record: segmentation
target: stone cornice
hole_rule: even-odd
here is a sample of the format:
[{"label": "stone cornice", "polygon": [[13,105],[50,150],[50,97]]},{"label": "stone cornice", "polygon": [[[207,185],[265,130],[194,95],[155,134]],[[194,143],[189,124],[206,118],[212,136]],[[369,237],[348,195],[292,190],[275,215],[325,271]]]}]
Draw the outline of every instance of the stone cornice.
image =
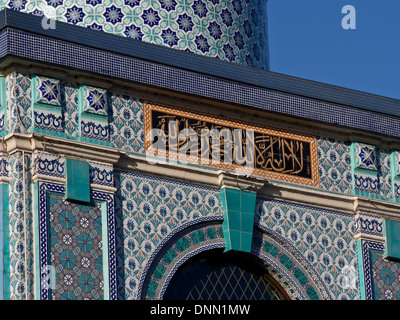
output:
[{"label": "stone cornice", "polygon": [[[167,179],[176,180],[191,184],[195,184],[218,189],[225,186],[256,192],[259,196],[330,210],[338,211],[351,214],[364,213],[376,215],[385,218],[400,220],[400,204],[388,201],[364,198],[352,195],[346,195],[293,185],[284,184],[253,176],[237,175],[229,171],[210,169],[210,168],[168,163],[164,162],[153,164],[147,160],[144,155],[134,154],[128,154],[115,148],[81,142],[72,140],[32,133],[33,134],[12,134],[1,138],[0,145],[0,153],[10,154],[18,151],[33,152],[37,151],[50,153],[78,159],[103,163],[113,165],[114,169],[130,170],[144,174],[156,176]],[[110,193],[115,191],[114,187],[109,189]],[[6,177],[3,182],[9,182]]]},{"label": "stone cornice", "polygon": [[73,140],[34,133],[28,134],[21,134],[15,133],[2,137],[0,144],[0,152],[10,154],[19,151],[33,152],[38,151],[61,155],[72,158],[81,158],[92,161],[110,164],[115,164],[123,153],[114,148],[77,141]]}]

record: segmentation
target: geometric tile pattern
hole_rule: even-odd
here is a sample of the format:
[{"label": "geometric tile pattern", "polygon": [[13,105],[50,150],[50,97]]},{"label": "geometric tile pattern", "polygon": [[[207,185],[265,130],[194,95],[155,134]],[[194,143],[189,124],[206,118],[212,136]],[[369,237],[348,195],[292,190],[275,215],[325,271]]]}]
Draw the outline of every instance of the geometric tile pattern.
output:
[{"label": "geometric tile pattern", "polygon": [[36,98],[34,103],[40,103],[58,106],[61,106],[61,97],[60,84],[60,80],[55,79],[41,76],[35,76],[33,81],[35,81],[36,93]]},{"label": "geometric tile pattern", "polygon": [[257,198],[256,211],[256,220],[262,226],[268,228],[271,232],[280,236],[293,245],[300,254],[306,258],[323,280],[334,300],[335,299],[347,299],[352,300],[360,298],[359,285],[354,288],[343,290],[341,283],[344,276],[343,271],[345,266],[352,267],[358,271],[357,252],[356,243],[354,239],[354,220],[352,215],[283,202],[264,198]]},{"label": "geometric tile pattern", "polygon": [[122,36],[192,52],[208,56],[261,68],[268,68],[268,56],[266,56],[267,38],[267,25],[265,20],[266,0],[235,0],[231,1],[223,0],[164,0],[160,1],[140,0],[119,0],[104,2],[100,0],[88,0],[84,2],[76,0],[70,1],[61,0],[51,1],[27,1],[5,0],[0,8],[8,7],[12,9],[37,15],[43,16],[47,5],[54,10],[52,17],[57,20]]},{"label": "geometric tile pattern", "polygon": [[370,250],[370,259],[372,271],[372,284],[373,300],[400,300],[400,263],[389,261],[383,258],[382,252],[375,250]]},{"label": "geometric tile pattern", "polygon": [[56,280],[56,288],[52,290],[51,298],[54,300],[66,300],[87,299],[94,300],[103,299],[103,283],[102,236],[101,213],[100,204],[88,205],[75,204],[64,200],[64,197],[54,194],[49,194],[49,205],[48,209],[49,215],[49,251],[50,259],[49,264],[55,268]]},{"label": "geometric tile pattern", "polygon": [[88,86],[81,86],[82,94],[82,111],[84,112],[91,113],[99,115],[108,116],[107,99],[107,91],[104,89],[96,88]]},{"label": "geometric tile pattern", "polygon": [[359,143],[354,143],[355,147],[355,158],[356,162],[355,164],[356,168],[360,168],[377,171],[377,161],[376,148],[375,146]]},{"label": "geometric tile pattern", "polygon": [[381,198],[386,199],[393,199],[394,196],[392,190],[392,186],[391,163],[391,152],[388,150],[377,148],[378,164],[378,177],[380,194]]},{"label": "geometric tile pattern", "polygon": [[346,194],[351,194],[351,184],[352,180],[350,147],[349,143],[332,139],[318,137],[318,152],[320,176],[320,188],[324,190],[338,192]]},{"label": "geometric tile pattern", "polygon": [[[39,258],[40,286],[40,299],[45,300],[54,299],[54,290],[57,299],[79,299],[83,297],[91,299],[103,299],[117,300],[117,293],[115,233],[114,196],[109,193],[91,190],[90,198],[94,200],[92,204],[86,205],[68,202],[65,198],[65,185],[41,181],[37,181],[36,187],[38,198],[38,240],[37,254]],[[55,289],[43,283],[44,277],[49,266],[55,267],[55,275],[59,274],[55,284]]]},{"label": "geometric tile pattern", "polygon": [[136,299],[140,287],[139,283],[144,269],[152,254],[166,237],[180,228],[185,224],[195,221],[207,220],[212,217],[223,221],[223,215],[219,190],[192,185],[118,170],[114,172],[115,185],[117,189],[115,207],[117,213],[116,218],[117,250],[119,286],[119,296],[123,299]]}]

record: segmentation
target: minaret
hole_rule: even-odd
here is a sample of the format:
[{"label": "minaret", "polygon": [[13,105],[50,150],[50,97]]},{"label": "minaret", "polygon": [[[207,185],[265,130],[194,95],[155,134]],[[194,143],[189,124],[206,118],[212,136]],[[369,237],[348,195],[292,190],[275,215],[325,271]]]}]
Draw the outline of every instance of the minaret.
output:
[{"label": "minaret", "polygon": [[269,70],[266,10],[267,0],[110,0],[47,0],[41,1],[19,0],[7,0],[3,7],[56,19],[57,20],[138,40],[166,46],[207,56]]}]

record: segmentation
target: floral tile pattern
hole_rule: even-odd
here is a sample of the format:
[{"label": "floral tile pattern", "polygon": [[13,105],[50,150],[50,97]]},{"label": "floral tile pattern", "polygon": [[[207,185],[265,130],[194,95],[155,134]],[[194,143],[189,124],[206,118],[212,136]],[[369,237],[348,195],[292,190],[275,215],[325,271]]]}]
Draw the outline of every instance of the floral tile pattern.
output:
[{"label": "floral tile pattern", "polygon": [[186,223],[213,217],[222,221],[223,215],[219,190],[211,189],[152,177],[124,171],[115,171],[115,176],[117,192],[116,197],[116,219],[117,249],[119,296],[123,299],[136,299],[140,285],[139,282],[146,264],[163,239]]},{"label": "floral tile pattern", "polygon": [[342,281],[344,275],[343,271],[346,266],[358,270],[357,252],[356,243],[354,239],[354,232],[355,228],[354,219],[352,215],[283,202],[264,198],[258,198],[256,206],[256,221],[258,220],[260,225],[265,227],[273,233],[278,235],[290,243],[306,258],[323,280],[333,299],[344,299],[349,300],[360,299],[359,285],[343,290]]},{"label": "floral tile pattern", "polygon": [[348,194],[352,193],[352,188],[351,184],[352,182],[351,163],[350,144],[342,141],[320,137],[318,139],[318,151],[320,178],[320,188],[324,190],[338,192]]}]

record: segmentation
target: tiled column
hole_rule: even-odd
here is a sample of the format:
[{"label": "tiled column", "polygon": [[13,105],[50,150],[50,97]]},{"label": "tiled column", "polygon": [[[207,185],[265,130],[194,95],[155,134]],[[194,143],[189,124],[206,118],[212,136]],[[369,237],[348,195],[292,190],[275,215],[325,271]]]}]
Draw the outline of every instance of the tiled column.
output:
[{"label": "tiled column", "polygon": [[20,151],[11,154],[9,158],[10,164],[9,204],[9,225],[9,249],[10,255],[9,259],[10,277],[10,300],[26,300],[33,299],[33,286],[34,282],[33,275],[33,248],[32,217],[31,206],[32,202],[31,183],[31,154],[25,153]]}]

